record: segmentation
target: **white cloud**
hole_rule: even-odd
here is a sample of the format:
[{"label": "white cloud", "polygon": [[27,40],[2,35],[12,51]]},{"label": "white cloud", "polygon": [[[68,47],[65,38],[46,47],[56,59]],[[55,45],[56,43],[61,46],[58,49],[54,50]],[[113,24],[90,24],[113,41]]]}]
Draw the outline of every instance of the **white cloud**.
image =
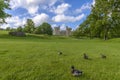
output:
[{"label": "white cloud", "polygon": [[[74,15],[72,8],[70,7],[72,7],[74,6],[70,6],[73,4],[70,5],[69,3],[65,3],[64,0],[10,0],[10,4],[13,11],[14,10],[18,8],[22,8],[27,10],[29,12],[20,15],[11,17],[12,18],[8,18],[5,20],[9,23],[7,24],[2,25],[5,27],[5,26],[16,27],[24,25],[26,23],[26,19],[29,18],[31,18],[34,22],[36,26],[37,26],[44,22],[48,22],[52,21],[57,22],[63,22],[62,25],[63,26],[65,25],[64,22],[74,22],[79,21],[85,17],[85,14],[82,13],[84,10],[86,10],[90,9],[92,4],[94,5],[95,4],[95,0],[92,1],[94,2],[90,3],[87,3],[82,5],[81,8],[79,8],[73,11],[76,13]],[[50,11],[53,13],[50,13],[50,15],[44,13],[45,10],[46,13],[46,11]],[[81,14],[82,15],[74,16],[77,15],[79,13],[81,13]],[[39,14],[41,12],[37,12],[40,11],[42,12],[43,10],[43,13]],[[57,14],[54,16],[52,15]],[[70,8],[72,9],[70,11]],[[49,18],[52,17],[52,19]],[[55,24],[54,26],[56,26]],[[59,2],[61,3],[58,3]],[[61,5],[58,5],[59,4]]]},{"label": "white cloud", "polygon": [[95,3],[95,0],[93,0],[92,4],[94,7]]},{"label": "white cloud", "polygon": [[39,8],[38,6],[30,6],[29,8],[28,6],[28,11],[30,14],[34,14],[37,13],[37,12]]},{"label": "white cloud", "polygon": [[42,8],[39,6],[47,5],[45,6],[50,6],[54,5],[57,1],[58,0],[11,0],[10,3],[12,9],[23,8],[27,10],[30,14],[34,14],[37,13],[39,8]]},{"label": "white cloud", "polygon": [[91,4],[89,3],[85,3],[87,4],[83,4],[80,8],[75,10],[76,13],[82,13],[84,10],[91,9]]},{"label": "white cloud", "polygon": [[86,16],[83,14],[80,15],[75,17],[73,16],[67,16],[63,14],[59,14],[61,15],[57,15],[51,19],[55,22],[75,22],[80,20],[84,17]]},{"label": "white cloud", "polygon": [[[2,27],[3,28],[9,27],[14,28],[18,28],[16,27],[22,26],[26,24],[27,17],[25,18],[20,18],[17,16],[12,16],[14,17],[7,18],[5,19],[7,23],[8,24],[3,24]],[[37,26],[44,22],[48,22],[49,20],[49,16],[47,14],[43,13],[39,14],[37,14],[32,18],[30,18],[34,21],[35,25],[36,26]]]},{"label": "white cloud", "polygon": [[54,27],[56,27],[60,26],[60,30],[66,30],[66,26],[68,26],[66,24],[56,25],[58,24],[53,24],[51,25],[54,30]]},{"label": "white cloud", "polygon": [[[8,24],[12,24],[14,28],[15,27],[22,26],[26,23],[26,18],[21,19],[17,16],[13,16],[15,17],[7,18],[6,17],[6,21]],[[12,26],[11,25],[11,27],[12,27]]]},{"label": "white cloud", "polygon": [[63,14],[67,11],[70,6],[71,8],[71,5],[67,3],[63,3],[59,5],[55,8],[54,6],[52,10],[51,8],[51,12],[54,12],[56,14]]},{"label": "white cloud", "polygon": [[67,25],[63,24],[60,26],[60,30],[66,30],[66,26]]},{"label": "white cloud", "polygon": [[38,26],[44,22],[48,22],[49,20],[49,16],[47,14],[43,13],[39,14],[37,14],[34,18],[33,16],[33,20],[36,26]]},{"label": "white cloud", "polygon": [[52,28],[57,27],[59,26],[56,24],[52,24],[51,26]]},{"label": "white cloud", "polygon": [[6,28],[12,26],[9,24],[3,24],[1,27],[1,28],[6,29]]},{"label": "white cloud", "polygon": [[4,24],[3,23],[2,28],[10,27],[13,28],[17,28],[19,26],[23,26],[26,22],[26,18],[21,19],[17,16],[12,16],[14,17],[10,17],[5,19],[7,23],[8,24]]},{"label": "white cloud", "polygon": [[55,4],[58,0],[45,0],[49,3],[46,3],[50,5],[48,6],[51,6]]}]

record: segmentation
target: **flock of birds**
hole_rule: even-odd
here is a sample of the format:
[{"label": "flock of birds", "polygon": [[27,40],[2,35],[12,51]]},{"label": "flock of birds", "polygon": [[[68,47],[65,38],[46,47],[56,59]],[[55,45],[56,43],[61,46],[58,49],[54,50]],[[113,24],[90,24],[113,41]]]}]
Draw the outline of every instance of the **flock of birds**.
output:
[{"label": "flock of birds", "polygon": [[[75,67],[73,66],[71,66],[71,74],[74,76],[81,76],[83,73],[83,71],[75,69]],[[91,57],[90,59],[86,53],[84,53],[83,56],[84,59],[87,60],[91,60]],[[106,55],[102,54],[100,54],[102,59],[106,59]],[[60,50],[58,53],[58,55],[62,55],[63,54]]]}]

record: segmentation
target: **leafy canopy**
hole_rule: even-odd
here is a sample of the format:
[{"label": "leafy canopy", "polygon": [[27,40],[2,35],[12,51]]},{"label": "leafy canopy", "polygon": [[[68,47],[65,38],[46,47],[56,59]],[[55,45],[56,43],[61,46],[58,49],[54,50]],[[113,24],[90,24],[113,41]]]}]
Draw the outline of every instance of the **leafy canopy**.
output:
[{"label": "leafy canopy", "polygon": [[5,18],[10,17],[10,15],[4,11],[7,9],[10,10],[9,0],[0,0],[0,24],[6,23],[5,20]]}]

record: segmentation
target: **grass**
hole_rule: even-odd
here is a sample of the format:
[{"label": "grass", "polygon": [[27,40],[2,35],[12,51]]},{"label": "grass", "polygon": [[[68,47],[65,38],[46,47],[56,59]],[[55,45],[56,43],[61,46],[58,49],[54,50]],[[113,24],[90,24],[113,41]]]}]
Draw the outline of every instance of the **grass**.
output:
[{"label": "grass", "polygon": [[[116,39],[112,39],[107,41],[105,41],[98,39],[92,39],[94,40],[86,39],[76,39],[72,38],[45,36],[33,35],[29,35],[26,37],[16,37],[8,36],[6,33],[8,32],[4,32],[0,31],[1,35],[0,36],[0,80],[120,80],[120,38]],[[70,69],[71,65],[73,65],[78,69],[82,70],[84,72],[82,76],[78,77],[73,77],[70,72],[72,71]],[[84,60],[82,56],[84,52],[88,54],[88,56],[93,59],[91,60]],[[100,53],[106,54],[107,58],[105,59],[100,58]],[[62,51],[64,55],[58,55],[57,52],[58,50]]]}]

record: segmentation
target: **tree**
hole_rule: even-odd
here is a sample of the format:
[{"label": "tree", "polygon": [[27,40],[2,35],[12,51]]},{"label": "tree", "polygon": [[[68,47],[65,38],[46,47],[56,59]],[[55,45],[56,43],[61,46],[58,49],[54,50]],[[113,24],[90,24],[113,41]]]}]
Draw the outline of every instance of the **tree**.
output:
[{"label": "tree", "polygon": [[[93,18],[96,19],[95,26],[98,27],[100,37],[104,38],[104,40],[108,40],[106,39],[110,38],[110,35],[114,34],[113,33],[119,32],[120,27],[119,25],[120,23],[120,13],[119,15],[120,9],[120,4],[119,6],[120,2],[119,0],[96,0],[96,3],[92,10],[92,14],[96,15],[97,17],[97,19],[94,15]],[[117,29],[118,26],[119,28],[116,32],[113,31],[116,29]],[[116,33],[118,34],[120,33]],[[113,35],[112,37],[114,37]]]},{"label": "tree", "polygon": [[115,35],[120,37],[120,24],[119,26],[120,22],[120,0],[96,0],[96,2],[94,6],[92,6],[92,9],[90,14],[84,22],[79,26],[79,30],[83,32],[85,35],[85,36],[96,37],[100,38],[104,38],[104,40],[106,40],[111,37],[115,37],[113,36]]},{"label": "tree", "polygon": [[10,17],[10,15],[4,11],[6,10],[4,9],[9,9],[10,11],[9,2],[8,0],[0,0],[0,24],[7,23],[5,22],[5,18]]},{"label": "tree", "polygon": [[41,33],[44,34],[52,35],[53,31],[51,25],[45,22],[40,25],[41,29]]},{"label": "tree", "polygon": [[80,38],[81,36],[81,34],[79,30],[78,29],[74,31],[73,31],[72,35],[77,38]]},{"label": "tree", "polygon": [[35,28],[34,33],[37,34],[42,34],[41,30],[41,26],[37,26],[39,27]]},{"label": "tree", "polygon": [[23,30],[23,29],[20,25],[17,29],[17,32],[22,32]]},{"label": "tree", "polygon": [[10,31],[11,29],[12,28],[8,27],[7,26],[6,31]]},{"label": "tree", "polygon": [[112,25],[111,25],[113,29],[112,34],[114,37],[120,37],[120,0],[111,0],[112,7],[111,8],[111,21]]},{"label": "tree", "polygon": [[31,20],[33,19],[27,19],[27,22],[24,28],[24,31],[28,33],[33,33],[35,29],[35,25],[33,21]]}]

